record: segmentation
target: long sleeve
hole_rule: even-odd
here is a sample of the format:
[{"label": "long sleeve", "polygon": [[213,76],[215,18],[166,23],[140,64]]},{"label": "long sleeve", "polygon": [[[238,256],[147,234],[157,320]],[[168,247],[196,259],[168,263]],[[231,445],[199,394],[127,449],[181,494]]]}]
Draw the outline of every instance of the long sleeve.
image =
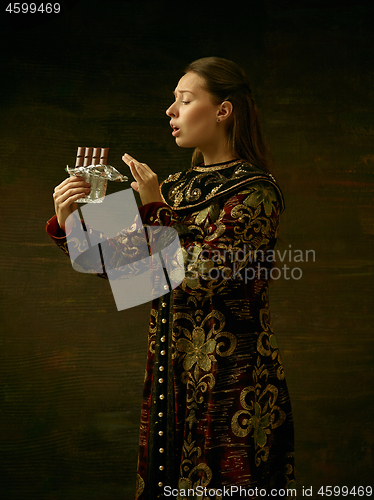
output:
[{"label": "long sleeve", "polygon": [[185,278],[181,286],[186,291],[190,293],[201,293],[211,295],[218,292],[226,285],[228,280],[236,279],[241,280],[249,278],[249,273],[253,274],[255,264],[260,264],[261,270],[270,267],[266,257],[268,252],[273,249],[276,240],[280,208],[276,192],[269,182],[256,182],[234,195],[228,196],[224,199],[212,200],[212,204],[186,218],[181,218],[166,204],[150,204],[141,208],[141,216],[145,224],[174,226],[181,227],[182,220],[188,227],[189,233],[181,237],[186,273]]},{"label": "long sleeve", "polygon": [[143,225],[140,217],[136,216],[134,221],[112,238],[106,238],[103,233],[85,225],[76,215],[67,234],[58,226],[56,215],[47,222],[46,232],[57,245],[70,259],[74,269],[80,272],[89,273],[113,280],[130,278],[145,272],[153,272],[155,283],[159,281],[157,277],[163,276],[162,266],[166,265],[169,273],[174,275],[169,277],[175,286],[181,282],[181,265],[177,258],[180,250],[176,230],[176,224],[171,231],[169,227],[163,226],[148,228]]},{"label": "long sleeve", "polygon": [[[75,269],[84,272],[96,275],[104,278],[108,278],[108,272],[121,266],[130,264],[127,270],[128,274],[139,272],[140,265],[136,264],[149,255],[148,243],[143,227],[139,218],[128,228],[121,232],[114,238],[105,238],[101,232],[95,230],[88,226],[84,226],[84,233],[79,225],[83,222],[77,219],[72,228],[67,234],[59,227],[56,216],[53,216],[47,223],[46,228],[46,232],[56,244],[71,260]],[[90,245],[90,241],[100,241],[99,244]]]}]

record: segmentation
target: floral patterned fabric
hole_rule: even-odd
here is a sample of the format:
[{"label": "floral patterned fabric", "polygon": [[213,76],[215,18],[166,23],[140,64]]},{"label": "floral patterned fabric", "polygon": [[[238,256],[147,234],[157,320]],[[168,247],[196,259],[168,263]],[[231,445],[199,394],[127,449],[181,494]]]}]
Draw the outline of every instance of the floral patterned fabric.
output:
[{"label": "floral patterned fabric", "polygon": [[[139,208],[143,225],[174,227],[179,232],[185,269],[185,279],[173,292],[153,301],[150,319],[148,350],[140,430],[136,499],[147,500],[165,497],[165,487],[179,491],[177,498],[221,499],[224,487],[280,489],[294,487],[293,428],[291,409],[281,358],[270,323],[268,297],[269,273],[272,264],[266,256],[275,246],[280,213],[283,209],[283,197],[273,178],[243,161],[206,167],[200,166],[169,177],[162,185],[162,192],[167,203],[151,203]],[[66,250],[64,238],[50,220],[47,230],[59,246]],[[126,245],[121,241],[121,251],[126,252]],[[203,496],[196,497],[200,486]]]}]

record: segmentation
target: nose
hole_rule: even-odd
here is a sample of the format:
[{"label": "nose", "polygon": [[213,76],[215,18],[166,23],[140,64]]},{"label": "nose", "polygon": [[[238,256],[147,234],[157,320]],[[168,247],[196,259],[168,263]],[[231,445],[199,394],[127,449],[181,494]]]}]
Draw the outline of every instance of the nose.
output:
[{"label": "nose", "polygon": [[175,117],[176,115],[176,110],[175,103],[173,103],[166,111],[166,115],[170,117]]}]

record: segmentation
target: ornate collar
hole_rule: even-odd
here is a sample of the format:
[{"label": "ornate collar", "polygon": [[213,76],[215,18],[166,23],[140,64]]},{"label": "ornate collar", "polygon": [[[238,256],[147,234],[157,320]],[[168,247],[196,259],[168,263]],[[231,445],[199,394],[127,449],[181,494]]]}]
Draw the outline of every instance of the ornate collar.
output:
[{"label": "ornate collar", "polygon": [[201,164],[197,166],[191,167],[185,171],[172,174],[161,184],[161,192],[167,204],[177,211],[194,208],[199,208],[204,204],[208,202],[210,203],[212,198],[216,198],[227,193],[238,191],[243,186],[253,182],[262,181],[271,183],[277,190],[281,211],[284,211],[284,202],[282,193],[273,176],[257,167],[244,160],[235,160],[231,162],[205,166]]},{"label": "ornate collar", "polygon": [[209,170],[210,172],[224,169],[229,168],[242,162],[243,161],[239,159],[235,159],[230,162],[225,162],[214,164],[208,165],[204,165],[203,163],[199,165],[195,165],[192,169],[195,171],[201,172],[205,172]]}]

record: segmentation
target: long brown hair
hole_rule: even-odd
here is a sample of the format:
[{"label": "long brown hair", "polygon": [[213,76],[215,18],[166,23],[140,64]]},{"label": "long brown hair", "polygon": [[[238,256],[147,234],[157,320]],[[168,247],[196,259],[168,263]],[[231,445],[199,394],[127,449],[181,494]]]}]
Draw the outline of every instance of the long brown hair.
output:
[{"label": "long brown hair", "polygon": [[[233,104],[233,118],[228,126],[227,133],[228,145],[237,157],[253,164],[268,172],[271,164],[267,147],[264,142],[260,124],[259,112],[253,98],[249,80],[242,69],[235,63],[229,60],[217,57],[206,57],[194,61],[187,66],[185,73],[192,71],[204,79],[206,89],[218,102],[229,101]],[[202,160],[202,155],[200,150],[196,148],[193,154],[192,163],[195,164]]]}]

